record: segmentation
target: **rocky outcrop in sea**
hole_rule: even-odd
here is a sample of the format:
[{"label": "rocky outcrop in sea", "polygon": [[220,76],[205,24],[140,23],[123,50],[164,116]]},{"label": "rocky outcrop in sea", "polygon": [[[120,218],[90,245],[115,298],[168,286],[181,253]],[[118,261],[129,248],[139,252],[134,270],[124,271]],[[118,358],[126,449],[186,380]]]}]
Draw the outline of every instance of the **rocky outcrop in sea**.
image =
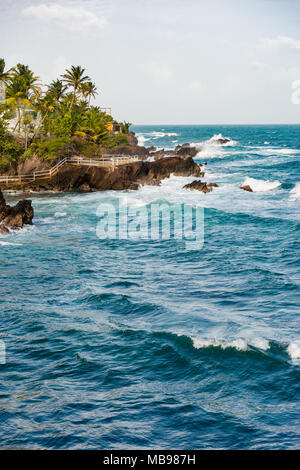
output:
[{"label": "rocky outcrop in sea", "polygon": [[21,228],[25,225],[32,225],[33,223],[34,212],[30,200],[21,200],[14,206],[7,205],[1,190],[0,191],[0,233],[8,233],[10,229],[17,229]]}]

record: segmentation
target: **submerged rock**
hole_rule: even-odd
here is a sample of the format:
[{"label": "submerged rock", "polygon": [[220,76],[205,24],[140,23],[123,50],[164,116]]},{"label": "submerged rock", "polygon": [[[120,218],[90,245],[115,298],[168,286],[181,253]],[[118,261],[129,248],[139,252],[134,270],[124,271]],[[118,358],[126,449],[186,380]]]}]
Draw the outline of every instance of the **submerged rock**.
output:
[{"label": "submerged rock", "polygon": [[30,200],[23,200],[19,201],[16,205],[12,207],[6,204],[5,200],[0,189],[0,233],[8,233],[9,228],[13,229],[22,228],[25,224],[31,225],[33,224],[32,219],[33,221],[34,212]]}]

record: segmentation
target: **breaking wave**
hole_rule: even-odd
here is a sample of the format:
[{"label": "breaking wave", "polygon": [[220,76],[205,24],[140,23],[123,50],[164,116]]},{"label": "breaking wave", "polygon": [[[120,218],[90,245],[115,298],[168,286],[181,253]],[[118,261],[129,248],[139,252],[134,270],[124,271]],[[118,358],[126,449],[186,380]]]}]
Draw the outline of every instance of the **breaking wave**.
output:
[{"label": "breaking wave", "polygon": [[290,199],[292,200],[296,200],[300,199],[300,182],[298,182],[298,184],[297,182],[295,186],[290,192]]},{"label": "breaking wave", "polygon": [[250,186],[253,192],[261,192],[270,191],[276,189],[282,185],[279,181],[273,181],[273,182],[268,180],[264,181],[265,180],[259,180],[254,178],[248,177],[247,176],[242,184],[242,186]]}]

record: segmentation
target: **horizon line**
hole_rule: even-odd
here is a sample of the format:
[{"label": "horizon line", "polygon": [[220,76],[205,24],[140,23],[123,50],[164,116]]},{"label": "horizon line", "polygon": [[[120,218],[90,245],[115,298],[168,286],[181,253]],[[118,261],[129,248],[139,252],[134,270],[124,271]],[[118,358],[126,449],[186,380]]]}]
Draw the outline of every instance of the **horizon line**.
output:
[{"label": "horizon line", "polygon": [[179,124],[181,123],[173,124],[161,123],[157,124],[149,123],[148,124],[144,123],[133,124],[129,127],[134,126],[300,126],[300,122],[298,123],[245,123],[241,124],[233,123],[228,124],[222,123],[212,124],[214,123],[202,124]]}]

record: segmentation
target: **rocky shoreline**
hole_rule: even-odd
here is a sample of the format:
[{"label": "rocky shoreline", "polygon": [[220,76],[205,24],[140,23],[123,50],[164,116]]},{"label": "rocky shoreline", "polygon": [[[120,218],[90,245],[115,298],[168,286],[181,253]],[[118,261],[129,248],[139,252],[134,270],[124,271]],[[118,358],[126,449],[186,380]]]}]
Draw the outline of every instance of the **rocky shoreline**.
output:
[{"label": "rocky shoreline", "polygon": [[[57,192],[87,192],[113,190],[135,190],[144,185],[159,185],[162,180],[172,175],[185,177],[192,176],[199,178],[205,175],[203,168],[205,164],[198,164],[193,159],[199,151],[188,144],[179,145],[173,150],[157,150],[152,147],[148,148],[137,145],[137,140],[133,136],[131,144],[125,147],[115,149],[110,155],[116,155],[121,153],[129,156],[138,155],[142,158],[138,161],[116,166],[83,166],[65,165],[57,174],[50,178],[2,184],[2,190],[10,190],[19,191],[25,194],[32,192],[46,191]],[[9,229],[21,228],[26,224],[32,224],[33,214],[33,209],[29,200],[23,200],[13,207],[7,205],[0,189],[0,233],[8,233]],[[45,162],[34,158],[21,163],[14,174],[31,174],[45,166]],[[212,183],[208,184],[198,179],[184,186],[187,189],[200,191],[204,193],[211,192],[213,187],[218,185]]]},{"label": "rocky shoreline", "polygon": [[[26,181],[2,184],[2,189],[14,190],[28,193],[35,191],[78,192],[85,192],[111,190],[136,190],[142,185],[159,185],[162,179],[167,178],[172,174],[176,176],[191,176],[200,177],[204,176],[203,166],[196,163],[193,158],[197,153],[197,149],[186,144],[182,145],[171,151],[160,150],[156,151],[151,148],[142,147],[133,142],[132,144],[110,152],[111,156],[120,154],[127,156],[139,155],[141,160],[116,166],[82,166],[66,165],[50,179],[43,178]],[[40,171],[44,162],[35,158],[24,162],[17,168],[16,174],[30,175],[35,171]]]},{"label": "rocky shoreline", "polygon": [[32,225],[33,223],[34,211],[30,200],[23,200],[19,201],[16,205],[12,207],[6,203],[1,190],[0,191],[0,234],[5,234],[9,233],[9,229],[18,229],[23,228],[24,225]]}]

